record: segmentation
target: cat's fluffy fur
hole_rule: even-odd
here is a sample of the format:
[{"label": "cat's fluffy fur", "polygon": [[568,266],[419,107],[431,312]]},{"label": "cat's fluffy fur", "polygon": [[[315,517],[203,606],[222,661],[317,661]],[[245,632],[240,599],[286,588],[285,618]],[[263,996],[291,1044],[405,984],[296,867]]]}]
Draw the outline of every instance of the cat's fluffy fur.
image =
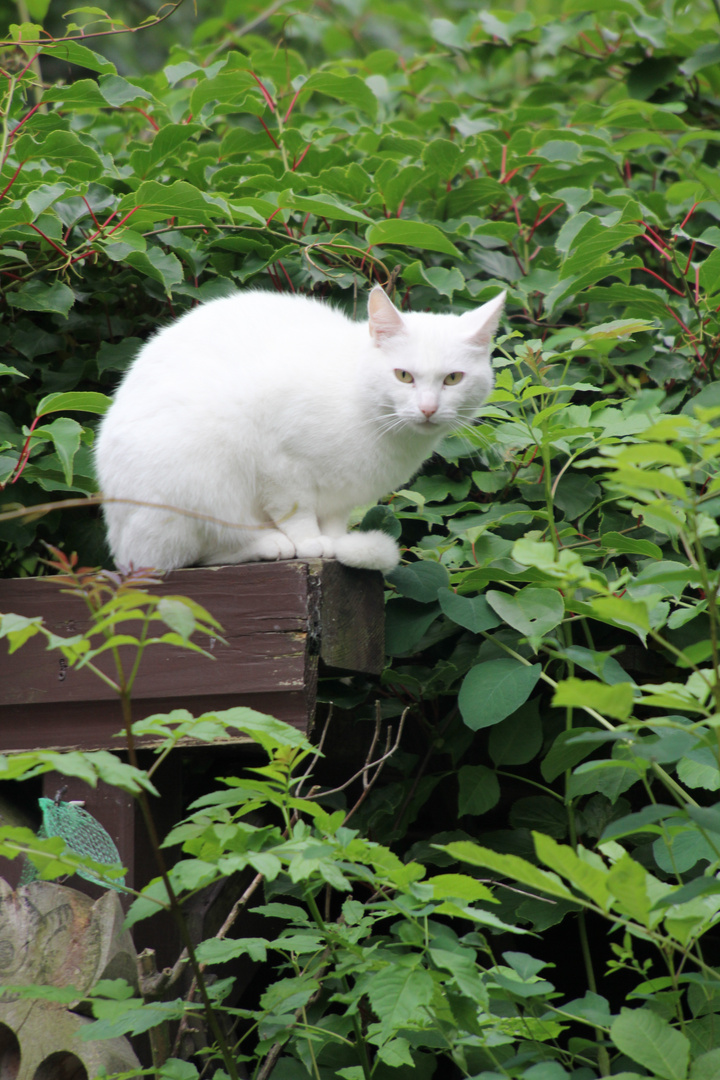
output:
[{"label": "cat's fluffy fur", "polygon": [[348,517],[355,507],[371,503],[407,482],[446,434],[470,420],[493,386],[489,349],[503,306],[504,294],[463,315],[400,313],[378,286],[370,293],[368,322],[354,322],[328,304],[300,296],[247,291],[199,306],[149,339],[129,369],[100,428],[96,453],[97,474],[105,497],[134,501],[105,503],[109,543],[117,564],[163,568],[294,558],[335,557],[347,565],[387,571],[398,562],[398,549],[391,537],[381,531],[347,532]]}]

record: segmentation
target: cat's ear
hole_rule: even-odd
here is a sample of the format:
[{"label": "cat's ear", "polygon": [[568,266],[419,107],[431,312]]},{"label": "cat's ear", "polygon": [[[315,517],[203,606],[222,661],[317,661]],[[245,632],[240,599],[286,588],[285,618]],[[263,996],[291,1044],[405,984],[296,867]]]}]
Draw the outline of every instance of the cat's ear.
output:
[{"label": "cat's ear", "polygon": [[504,291],[474,311],[464,313],[460,318],[463,332],[467,332],[469,344],[478,347],[488,348],[497,330],[505,302],[506,292]]},{"label": "cat's ear", "polygon": [[381,286],[377,285],[371,290],[368,303],[369,331],[374,345],[379,346],[391,338],[405,331],[406,327],[402,317],[385,293]]}]

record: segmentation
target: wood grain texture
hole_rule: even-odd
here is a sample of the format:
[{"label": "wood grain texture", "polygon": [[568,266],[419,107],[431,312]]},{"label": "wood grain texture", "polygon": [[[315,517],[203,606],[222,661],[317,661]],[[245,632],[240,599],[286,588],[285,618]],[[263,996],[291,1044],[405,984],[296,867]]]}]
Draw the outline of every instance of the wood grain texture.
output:
[{"label": "wood grain texture", "polygon": [[[348,671],[379,672],[383,661],[382,576],[372,572],[351,570],[331,560],[291,561],[181,570],[168,574],[156,590],[161,595],[187,595],[202,605],[220,622],[226,643],[195,634],[193,640],[210,653],[213,659],[188,650],[158,644],[147,649],[133,690],[136,717],[183,707],[195,713],[245,704],[305,730],[313,718],[319,661]],[[0,643],[0,700],[4,721],[0,726],[0,751],[40,748],[117,748],[121,714],[113,691],[88,670],[71,671],[57,652],[47,652],[44,639],[37,635],[11,656]],[[63,637],[84,631],[90,625],[83,601],[57,587],[52,578],[0,580],[0,611],[30,616],[42,615],[48,629]],[[103,655],[97,662],[109,675],[113,673],[111,657]],[[245,742],[242,735],[228,741]]]}]

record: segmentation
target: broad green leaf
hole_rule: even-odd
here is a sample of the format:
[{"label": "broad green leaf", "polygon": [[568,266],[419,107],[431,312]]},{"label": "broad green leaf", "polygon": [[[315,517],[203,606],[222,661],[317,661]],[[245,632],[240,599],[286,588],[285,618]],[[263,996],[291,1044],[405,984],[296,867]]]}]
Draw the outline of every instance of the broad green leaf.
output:
[{"label": "broad green leaf", "polygon": [[95,52],[76,41],[61,41],[55,43],[51,42],[43,46],[42,52],[64,64],[70,64],[103,74],[116,74],[115,65],[105,57]]},{"label": "broad green leaf", "polygon": [[461,255],[456,248],[437,227],[423,222],[408,221],[395,218],[378,222],[372,225],[366,230],[365,237],[369,245],[374,246],[382,245],[415,247],[424,250],[435,251],[457,256]]},{"label": "broad green leaf", "polygon": [[36,410],[36,415],[41,416],[60,411],[73,411],[88,412],[103,415],[111,405],[111,399],[102,393],[84,392],[52,393],[43,398],[39,403]]},{"label": "broad green leaf", "polygon": [[490,590],[485,594],[488,603],[504,621],[526,636],[539,639],[560,624],[564,616],[564,605],[561,595],[554,589],[540,589],[529,586],[513,594]]},{"label": "broad green leaf", "polygon": [[468,841],[455,841],[445,845],[437,845],[441,850],[446,852],[454,858],[472,865],[482,867],[553,896],[569,900],[574,899],[572,894],[556,874],[542,870],[526,860],[514,855],[502,854]]},{"label": "broad green leaf", "polygon": [[465,765],[460,768],[458,776],[459,788],[458,815],[462,816],[466,814],[473,815],[482,815],[496,804],[500,797],[500,788],[496,773],[484,765]]},{"label": "broad green leaf", "polygon": [[609,901],[608,894],[607,872],[596,855],[587,852],[582,848],[577,849],[585,853],[586,858],[582,858],[572,847],[559,844],[550,837],[538,832],[533,832],[534,845],[539,860],[552,870],[566,878],[568,882],[591,899],[599,908],[606,909]]},{"label": "broad green leaf", "polygon": [[50,424],[35,429],[34,435],[50,439],[54,446],[62,465],[66,483],[71,485],[73,478],[73,461],[79,447],[83,428],[75,421],[66,417],[59,417]]},{"label": "broad green leaf", "polygon": [[368,216],[348,206],[329,192],[322,195],[306,195],[296,194],[290,189],[283,190],[278,199],[278,207],[313,214],[320,218],[326,218],[330,220],[347,220],[367,224]]},{"label": "broad green leaf", "polygon": [[401,1028],[408,1027],[424,1026],[424,1009],[429,1005],[434,993],[434,985],[432,977],[425,969],[396,964],[374,972],[364,985],[370,1004],[379,1021],[380,1036],[383,1043]]},{"label": "broad green leaf", "polygon": [[55,130],[51,132],[37,144],[29,134],[21,135],[14,147],[14,151],[20,159],[44,160],[53,166],[61,168],[65,178],[84,181],[97,179],[103,171],[102,161],[98,154],[72,131]]},{"label": "broad green leaf", "polygon": [[75,293],[61,281],[45,282],[33,278],[16,291],[8,291],[7,296],[8,303],[15,307],[28,311],[55,312],[66,317],[76,300]]},{"label": "broad green leaf", "polygon": [[615,684],[610,686],[594,680],[587,680],[571,677],[560,682],[556,689],[551,703],[556,706],[585,707],[592,708],[601,714],[625,721],[632,715],[634,699],[633,686],[628,682]]},{"label": "broad green leaf", "polygon": [[597,617],[602,621],[633,630],[645,644],[647,633],[650,629],[647,606],[643,603],[622,597],[607,596],[594,598],[588,602],[588,607],[593,615]]},{"label": "broad green leaf", "polygon": [[648,875],[646,870],[625,852],[619,860],[610,867],[606,879],[607,888],[617,902],[614,907],[642,925],[649,926],[649,919],[651,902],[648,896]]},{"label": "broad green leaf", "polygon": [[532,760],[539,753],[543,740],[543,733],[539,707],[539,699],[536,697],[526,702],[516,711],[491,729],[488,742],[489,753],[495,765],[511,765],[524,764]]},{"label": "broad green leaf", "polygon": [[528,699],[539,679],[542,671],[541,665],[524,666],[520,661],[505,658],[477,665],[470,670],[463,681],[458,698],[459,707],[466,725],[473,731],[496,724],[514,712]]},{"label": "broad green leaf", "polygon": [[404,566],[400,566],[385,576],[386,580],[397,589],[400,594],[425,604],[437,601],[439,590],[446,590],[449,580],[449,574],[447,568],[441,564],[427,560],[423,560]]},{"label": "broad green leaf", "polygon": [[634,1010],[623,1008],[611,1025],[611,1038],[620,1051],[649,1070],[651,1075],[667,1080],[686,1080],[690,1050],[690,1043],[686,1037],[655,1012],[648,1009],[638,1009]]},{"label": "broad green leaf", "polygon": [[374,119],[377,114],[377,99],[367,84],[356,75],[340,75],[327,72],[315,72],[303,83],[301,94],[311,91],[319,92],[333,98],[355,106]]},{"label": "broad green leaf", "polygon": [[490,607],[485,596],[467,597],[448,589],[439,589],[437,596],[443,613],[459,625],[475,633],[493,628],[501,624],[502,620]]}]

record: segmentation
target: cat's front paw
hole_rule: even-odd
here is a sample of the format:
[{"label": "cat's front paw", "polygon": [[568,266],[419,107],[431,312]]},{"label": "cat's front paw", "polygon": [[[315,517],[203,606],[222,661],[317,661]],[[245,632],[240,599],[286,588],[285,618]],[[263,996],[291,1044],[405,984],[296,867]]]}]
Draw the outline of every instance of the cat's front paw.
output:
[{"label": "cat's front paw", "polygon": [[333,558],[335,554],[334,543],[330,537],[323,536],[319,536],[301,541],[296,544],[296,553],[298,558]]},{"label": "cat's front paw", "polygon": [[254,550],[255,559],[272,561],[290,559],[294,558],[296,554],[295,545],[286,535],[278,530],[259,531]]}]

